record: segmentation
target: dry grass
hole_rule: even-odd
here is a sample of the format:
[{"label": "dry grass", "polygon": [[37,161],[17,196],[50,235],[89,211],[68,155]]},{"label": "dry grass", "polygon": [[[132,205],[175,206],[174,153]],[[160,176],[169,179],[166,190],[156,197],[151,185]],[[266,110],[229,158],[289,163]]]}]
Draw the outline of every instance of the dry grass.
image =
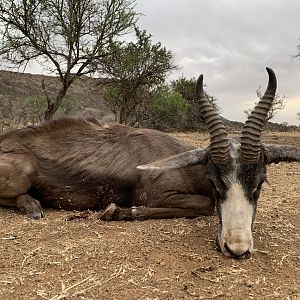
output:
[{"label": "dry grass", "polygon": [[[44,219],[37,221],[31,220],[13,210],[0,209],[0,299],[150,299],[300,299],[300,237],[299,202],[300,186],[299,181],[300,167],[299,163],[281,164],[268,167],[269,185],[264,186],[259,204],[254,234],[256,251],[250,260],[238,260],[226,259],[215,249],[214,238],[218,221],[215,216],[192,219],[156,220],[128,222],[105,222],[96,220],[96,215],[92,212],[88,218],[69,220],[70,212],[46,210]],[[300,134],[270,134],[263,137],[267,142],[286,143],[300,145]],[[208,144],[207,135],[177,133],[177,137],[197,145]]]}]

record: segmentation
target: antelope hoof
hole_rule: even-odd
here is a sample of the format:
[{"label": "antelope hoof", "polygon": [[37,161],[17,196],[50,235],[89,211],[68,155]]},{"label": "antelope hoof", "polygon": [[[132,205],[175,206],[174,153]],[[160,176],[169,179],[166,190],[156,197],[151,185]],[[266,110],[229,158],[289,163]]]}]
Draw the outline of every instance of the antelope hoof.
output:
[{"label": "antelope hoof", "polygon": [[32,219],[38,220],[44,217],[43,211],[42,210],[39,212],[35,212],[27,213],[27,216]]},{"label": "antelope hoof", "polygon": [[26,194],[25,195],[21,195],[17,197],[17,205],[21,212],[24,212],[29,218],[37,220],[42,218],[44,216],[43,213],[42,208],[39,201]]},{"label": "antelope hoof", "polygon": [[112,203],[108,205],[103,211],[99,213],[98,218],[98,219],[106,221],[117,220],[118,220],[117,215],[118,212],[120,212],[120,209],[116,204]]}]

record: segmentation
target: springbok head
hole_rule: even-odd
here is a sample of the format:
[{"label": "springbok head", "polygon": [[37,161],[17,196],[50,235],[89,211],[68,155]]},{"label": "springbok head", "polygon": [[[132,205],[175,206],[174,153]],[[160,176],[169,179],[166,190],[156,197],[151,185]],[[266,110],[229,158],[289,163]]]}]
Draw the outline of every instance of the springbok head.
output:
[{"label": "springbok head", "polygon": [[264,95],[254,109],[243,127],[240,140],[228,139],[226,130],[223,121],[210,103],[203,89],[203,76],[201,75],[197,82],[196,93],[201,112],[209,130],[210,136],[210,145],[206,148],[201,148],[182,153],[138,168],[147,170],[152,169],[157,169],[161,170],[181,168],[190,165],[201,164],[206,165],[207,178],[211,183],[216,202],[216,209],[220,222],[220,226],[217,232],[217,245],[225,256],[237,258],[250,257],[253,250],[252,228],[255,215],[257,202],[263,182],[266,181],[266,165],[273,162],[288,161],[300,161],[300,148],[289,146],[270,145],[261,143],[261,136],[263,127],[275,96],[277,83],[275,73],[268,67],[269,83]]}]

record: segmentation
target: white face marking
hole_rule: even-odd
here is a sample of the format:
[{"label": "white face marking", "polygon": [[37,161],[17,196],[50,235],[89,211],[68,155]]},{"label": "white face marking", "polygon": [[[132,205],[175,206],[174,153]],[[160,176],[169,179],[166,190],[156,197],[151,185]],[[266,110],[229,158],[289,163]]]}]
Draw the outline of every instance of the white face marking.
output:
[{"label": "white face marking", "polygon": [[222,224],[224,228],[228,231],[238,229],[251,229],[252,220],[253,214],[253,206],[249,202],[245,195],[242,185],[238,182],[233,182],[227,192],[226,196],[226,200],[221,204],[222,216]]},{"label": "white face marking", "polygon": [[[222,251],[225,246],[231,250],[231,252],[238,256],[243,254],[248,251],[253,252],[252,224],[254,210],[248,199],[246,197],[242,185],[238,182],[233,182],[227,192],[225,201],[221,205],[222,229],[219,238],[221,239],[219,240]],[[228,250],[224,249],[225,253]]]},{"label": "white face marking", "polygon": [[243,187],[237,178],[236,174],[240,166],[239,161],[239,142],[231,143],[231,153],[233,164],[233,169],[226,179],[227,180],[228,188],[225,198],[221,205],[221,210],[222,228],[219,234],[219,241],[222,252],[226,255],[230,256],[228,249],[237,256],[240,256],[248,251],[253,252],[252,223],[254,213],[254,209],[253,207],[247,198]]}]

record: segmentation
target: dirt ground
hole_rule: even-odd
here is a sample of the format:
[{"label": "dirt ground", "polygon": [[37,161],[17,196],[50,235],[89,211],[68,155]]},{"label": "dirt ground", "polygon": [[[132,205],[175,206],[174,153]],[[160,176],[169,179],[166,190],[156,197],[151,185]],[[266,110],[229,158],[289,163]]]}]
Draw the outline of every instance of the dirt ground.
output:
[{"label": "dirt ground", "polygon": [[[226,258],[216,250],[214,240],[218,221],[216,216],[187,219],[157,220],[126,222],[106,222],[96,220],[96,214],[91,213],[88,218],[68,220],[75,213],[45,209],[45,218],[38,221],[32,220],[12,209],[0,208],[0,299],[129,299],[290,299],[300,299],[300,167],[300,163],[282,163],[268,167],[268,184],[264,185],[258,208],[254,231],[255,253],[249,260],[236,260]],[[291,144],[300,146],[300,134],[292,133],[279,134],[269,133],[264,136],[264,141],[282,144]],[[204,146],[209,142],[207,135],[179,133],[174,135],[195,145]]]}]

